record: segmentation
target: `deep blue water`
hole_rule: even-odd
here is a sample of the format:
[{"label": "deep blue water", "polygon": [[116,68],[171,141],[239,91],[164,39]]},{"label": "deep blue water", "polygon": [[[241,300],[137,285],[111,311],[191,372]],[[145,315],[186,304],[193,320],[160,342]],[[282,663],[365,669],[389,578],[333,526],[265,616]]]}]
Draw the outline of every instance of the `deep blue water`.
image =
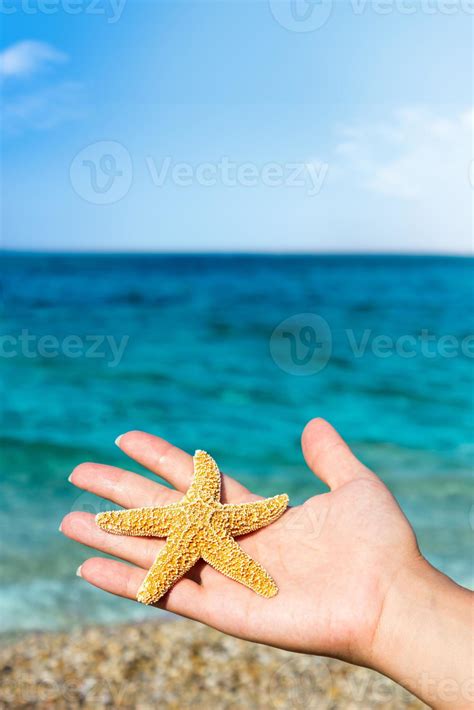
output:
[{"label": "deep blue water", "polygon": [[[45,628],[142,617],[151,611],[89,588],[73,572],[88,553],[56,532],[62,516],[71,509],[97,510],[105,505],[66,483],[71,469],[83,459],[112,463],[137,470],[112,444],[117,434],[139,427],[164,436],[186,449],[206,448],[226,470],[263,495],[286,490],[295,502],[324,489],[306,469],[298,442],[305,421],[319,414],[334,423],[366,463],[374,467],[391,488],[414,525],[425,555],[461,583],[472,584],[473,349],[473,259],[423,257],[337,256],[60,256],[7,254],[3,257],[4,335],[1,351],[3,416],[1,499],[0,629]],[[112,352],[110,343],[126,345],[122,357]],[[355,352],[354,345],[367,344],[364,354]],[[276,326],[292,318],[273,335]]]}]

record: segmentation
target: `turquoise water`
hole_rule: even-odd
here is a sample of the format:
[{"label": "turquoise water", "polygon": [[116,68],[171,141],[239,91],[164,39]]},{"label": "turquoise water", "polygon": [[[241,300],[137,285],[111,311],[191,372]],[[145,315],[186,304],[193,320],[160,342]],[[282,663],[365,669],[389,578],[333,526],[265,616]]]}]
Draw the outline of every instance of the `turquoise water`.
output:
[{"label": "turquoise water", "polygon": [[[71,509],[98,511],[108,505],[74,489],[66,480],[72,468],[84,459],[112,463],[138,470],[113,446],[114,437],[132,427],[152,431],[189,450],[208,448],[226,470],[263,495],[286,490],[294,502],[325,489],[305,468],[298,440],[305,421],[319,414],[335,424],[366,463],[374,467],[394,492],[415,527],[424,554],[458,581],[472,586],[473,357],[473,260],[452,258],[315,256],[311,257],[80,256],[8,255],[3,257],[4,317],[1,364],[4,375],[1,502],[0,630],[67,627],[97,621],[109,622],[143,617],[157,612],[91,589],[73,573],[89,551],[63,538],[57,530],[61,517]],[[398,346],[394,348],[375,338],[388,335]],[[124,346],[122,356],[109,345]],[[365,343],[364,354],[353,348]]]}]

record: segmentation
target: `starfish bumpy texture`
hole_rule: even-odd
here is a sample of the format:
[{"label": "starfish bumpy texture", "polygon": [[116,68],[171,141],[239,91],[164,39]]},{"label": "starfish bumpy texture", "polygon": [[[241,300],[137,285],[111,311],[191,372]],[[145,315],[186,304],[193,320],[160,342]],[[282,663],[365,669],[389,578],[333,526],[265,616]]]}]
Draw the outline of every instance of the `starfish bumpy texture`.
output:
[{"label": "starfish bumpy texture", "polygon": [[278,591],[276,584],[261,565],[244,552],[233,538],[259,529],[277,520],[287,508],[288,496],[284,494],[250,503],[234,504],[220,504],[221,475],[216,463],[205,451],[197,450],[194,456],[194,477],[186,494],[180,502],[161,507],[148,507],[119,511],[102,512],[96,516],[96,522],[103,529],[111,533],[122,535],[167,538],[165,546],[159,553],[137,593],[137,600],[146,604],[154,604],[201,558],[221,573],[243,584],[264,597],[273,597]]}]

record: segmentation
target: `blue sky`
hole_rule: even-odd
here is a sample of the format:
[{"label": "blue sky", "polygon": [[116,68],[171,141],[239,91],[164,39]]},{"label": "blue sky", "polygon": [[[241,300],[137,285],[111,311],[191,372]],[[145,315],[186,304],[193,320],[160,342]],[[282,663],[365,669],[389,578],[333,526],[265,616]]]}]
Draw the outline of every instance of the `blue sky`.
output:
[{"label": "blue sky", "polygon": [[3,80],[3,242],[7,248],[47,250],[260,251],[394,251],[467,253],[471,247],[473,182],[472,159],[472,8],[467,0],[377,0],[320,0],[311,5],[304,0],[179,1],[109,0],[49,0],[38,5],[33,0],[5,1],[0,69]]}]

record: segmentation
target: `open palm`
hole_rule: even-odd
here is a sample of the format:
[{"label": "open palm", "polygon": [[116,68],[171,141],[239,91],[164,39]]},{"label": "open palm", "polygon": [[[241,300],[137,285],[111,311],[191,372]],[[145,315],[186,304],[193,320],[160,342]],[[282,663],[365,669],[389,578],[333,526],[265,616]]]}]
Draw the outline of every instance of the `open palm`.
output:
[{"label": "open palm", "polygon": [[[232,635],[292,650],[329,655],[367,665],[371,663],[370,654],[389,584],[403,568],[412,564],[420,555],[413,531],[392,495],[378,477],[358,461],[334,429],[326,421],[315,419],[307,425],[302,437],[303,453],[312,471],[329,486],[330,492],[310,498],[301,506],[289,508],[279,520],[267,527],[237,539],[241,547],[265,567],[278,584],[280,592],[271,599],[262,598],[249,589],[229,579],[201,561],[160,600],[160,606],[176,613],[198,620]],[[192,457],[158,437],[135,431],[121,436],[119,446],[126,454],[170,483],[174,490],[136,474],[113,467],[90,463],[80,464],[69,478],[73,484],[127,508],[164,505],[180,500],[187,489],[193,474]],[[91,514],[75,512],[66,516],[61,525],[62,532],[77,541],[118,557],[128,563],[102,558],[90,558],[81,566],[81,576],[90,583],[112,593],[133,599],[165,540],[110,535],[99,528]],[[224,475],[222,485],[222,502],[237,503],[259,499],[236,481]]]}]

